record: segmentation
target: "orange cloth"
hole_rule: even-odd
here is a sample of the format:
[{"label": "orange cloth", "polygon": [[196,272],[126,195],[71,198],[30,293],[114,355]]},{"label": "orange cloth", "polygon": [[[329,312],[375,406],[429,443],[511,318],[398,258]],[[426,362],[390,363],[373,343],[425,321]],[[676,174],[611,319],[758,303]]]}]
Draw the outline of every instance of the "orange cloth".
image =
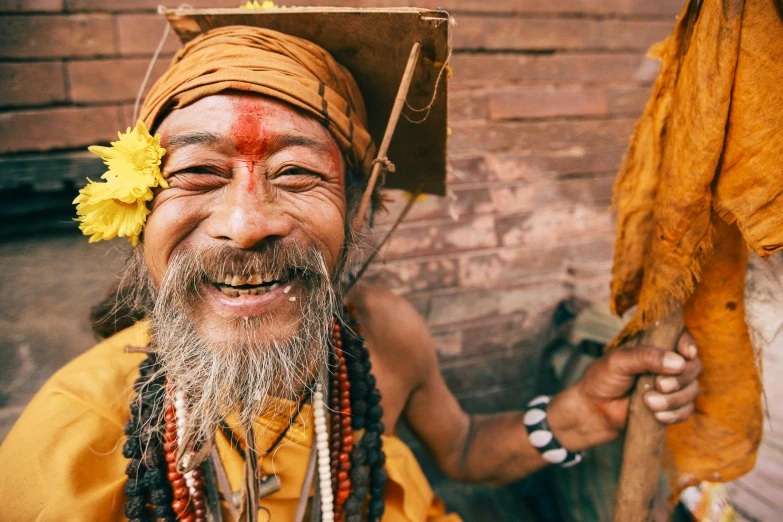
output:
[{"label": "orange cloth", "polygon": [[[763,256],[783,248],[783,135],[780,131],[783,112],[783,9],[779,0],[726,0],[722,2],[688,1],[670,37],[651,51],[662,60],[662,69],[641,119],[637,124],[615,186],[614,202],[619,216],[612,285],[612,309],[620,315],[637,304],[636,312],[616,341],[615,345],[644,329],[686,300],[686,324],[697,336],[705,369],[701,382],[705,392],[699,400],[697,416],[683,428],[673,428],[669,438],[680,473],[714,480],[710,470],[728,480],[753,466],[759,434],[760,384],[748,343],[741,302],[746,246],[733,228],[725,225],[714,213],[738,228],[748,246]],[[731,245],[732,253],[721,247],[712,255],[713,244]],[[733,379],[742,381],[720,391],[716,390]],[[748,418],[727,413],[731,409],[748,413]],[[719,428],[715,416],[726,416]],[[729,300],[737,307],[728,315]]]},{"label": "orange cloth", "polygon": [[[123,428],[130,414],[129,403],[134,394],[132,387],[144,354],[125,354],[125,346],[144,346],[148,343],[147,322],[141,322],[102,342],[58,371],[32,400],[0,448],[0,520],[19,522],[29,521],[48,522],[123,521],[125,470],[128,461],[122,456]],[[386,495],[385,522],[460,522],[456,515],[445,515],[411,451],[396,437],[386,436],[383,442],[389,479]],[[313,429],[311,409],[304,407],[300,421],[294,425],[275,453],[263,461],[262,468],[269,473],[273,469],[281,479],[283,489],[261,501],[260,505],[269,510],[272,520],[293,520],[310,451]],[[217,447],[231,483],[238,490],[242,482],[243,464],[241,458],[222,437],[217,438]],[[263,419],[259,421],[269,429],[259,434],[259,447],[267,447],[275,432],[283,427],[277,419]]]},{"label": "orange cloth", "polygon": [[675,489],[697,484],[702,481],[721,482],[734,479],[753,468],[763,429],[763,417],[760,399],[761,387],[749,335],[745,326],[743,297],[747,250],[736,226],[728,225],[713,214],[717,239],[711,259],[704,269],[701,282],[683,309],[684,320],[700,349],[700,356],[704,362],[704,370],[699,380],[701,391],[695,402],[695,413],[685,422],[670,426],[667,431],[667,440],[676,470]]},{"label": "orange cloth", "polygon": [[326,51],[312,42],[268,29],[245,26],[230,26],[210,30],[187,43],[175,56],[169,69],[154,85],[147,96],[140,112],[141,118],[149,129],[154,129],[168,111],[185,107],[207,96],[228,90],[252,92],[272,97],[299,108],[324,122],[350,163],[368,173],[375,154],[375,147],[367,129],[367,116],[361,93],[352,75]]}]

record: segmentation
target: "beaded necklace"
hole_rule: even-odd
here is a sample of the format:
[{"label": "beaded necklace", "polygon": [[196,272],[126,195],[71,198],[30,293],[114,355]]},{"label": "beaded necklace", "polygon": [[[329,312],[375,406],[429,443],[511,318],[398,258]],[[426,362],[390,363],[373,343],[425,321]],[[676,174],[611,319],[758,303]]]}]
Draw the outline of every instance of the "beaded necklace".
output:
[{"label": "beaded necklace", "polygon": [[[318,382],[313,398],[315,438],[313,451],[317,452],[318,479],[316,496],[320,499],[318,507],[321,522],[360,522],[364,520],[379,522],[384,510],[384,495],[387,476],[381,436],[383,432],[381,396],[371,371],[372,367],[356,316],[355,308],[350,304],[344,308],[345,319],[334,323],[331,344],[327,393]],[[190,466],[193,454],[185,453],[177,460],[187,427],[188,417],[186,398],[169,387],[153,351],[140,365],[140,375],[133,386],[138,395],[131,401],[131,416],[125,427],[126,440],[122,454],[128,458],[125,513],[130,522],[141,522],[153,518],[158,522],[206,522],[209,512],[214,520],[222,520],[217,493],[211,497],[206,489],[217,480],[205,474],[207,468],[214,474],[215,466]],[[249,470],[257,469],[254,456],[250,455]],[[356,431],[365,430],[360,438],[355,439]],[[256,497],[248,506],[258,506]],[[233,506],[233,498],[223,498]],[[255,512],[247,518],[255,520]]]}]

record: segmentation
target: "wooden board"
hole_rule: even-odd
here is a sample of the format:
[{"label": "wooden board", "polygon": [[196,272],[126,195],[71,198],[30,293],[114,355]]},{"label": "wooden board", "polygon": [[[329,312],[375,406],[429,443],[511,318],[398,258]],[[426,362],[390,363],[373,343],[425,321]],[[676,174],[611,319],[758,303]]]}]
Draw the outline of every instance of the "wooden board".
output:
[{"label": "wooden board", "polygon": [[[381,141],[412,45],[418,41],[421,45],[421,53],[408,97],[409,107],[405,108],[391,143],[388,157],[396,165],[396,172],[386,175],[385,187],[414,191],[418,188],[428,194],[445,195],[446,186],[447,108],[447,73],[443,72],[435,94],[436,81],[450,53],[450,19],[446,11],[409,8],[381,9],[358,9],[302,7],[258,10],[240,9],[174,9],[161,11],[184,43],[213,28],[234,25],[264,27],[312,41],[328,51],[353,74],[363,94],[368,116],[368,130],[378,146]],[[435,100],[429,112],[416,112],[411,108],[422,108],[429,104],[434,93]]]}]

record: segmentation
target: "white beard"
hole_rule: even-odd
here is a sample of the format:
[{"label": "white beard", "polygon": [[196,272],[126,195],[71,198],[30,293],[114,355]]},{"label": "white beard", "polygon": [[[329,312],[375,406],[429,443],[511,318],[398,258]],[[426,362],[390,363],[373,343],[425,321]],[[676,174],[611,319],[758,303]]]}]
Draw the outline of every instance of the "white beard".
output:
[{"label": "white beard", "polygon": [[[302,272],[308,287],[303,304],[303,312],[294,334],[283,342],[264,335],[265,326],[276,318],[272,316],[241,318],[226,324],[230,345],[216,346],[201,334],[193,306],[201,297],[198,293],[205,276],[214,270],[201,254],[178,254],[172,261],[160,286],[151,315],[152,323],[152,342],[163,370],[176,391],[182,391],[187,399],[189,414],[188,433],[199,441],[209,440],[214,434],[219,422],[232,413],[243,426],[260,416],[277,413],[273,409],[280,402],[269,399],[273,397],[295,400],[305,387],[311,384],[315,374],[325,365],[328,355],[328,341],[340,304],[320,252],[296,249],[282,256],[284,262]],[[245,267],[253,273],[260,272],[269,260],[241,259]],[[211,256],[207,253],[207,259],[224,259],[225,254]]]}]

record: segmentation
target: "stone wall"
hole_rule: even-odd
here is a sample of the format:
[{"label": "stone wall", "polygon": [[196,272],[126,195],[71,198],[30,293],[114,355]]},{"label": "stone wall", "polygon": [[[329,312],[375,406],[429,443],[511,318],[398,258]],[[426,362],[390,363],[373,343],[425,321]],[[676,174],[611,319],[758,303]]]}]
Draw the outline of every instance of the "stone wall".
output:
[{"label": "stone wall", "polygon": [[[555,304],[566,298],[606,300],[612,251],[613,223],[609,210],[612,182],[633,125],[644,104],[657,71],[656,63],[644,57],[647,49],[670,32],[683,0],[420,0],[416,6],[445,8],[456,17],[450,88],[450,197],[420,201],[372,268],[372,278],[407,296],[425,317],[435,337],[447,383],[469,411],[493,411],[517,407],[533,393],[542,339]],[[122,246],[91,246],[73,231],[71,200],[86,176],[100,176],[102,164],[84,150],[86,145],[108,141],[130,124],[133,101],[165,23],[153,13],[159,0],[0,0],[0,215],[6,224],[0,232],[0,310],[5,334],[0,347],[0,441],[32,393],[54,370],[93,343],[87,325],[87,310],[115,275]],[[373,7],[411,5],[396,0],[335,0],[322,3]],[[375,237],[377,242],[406,201],[393,193],[389,216],[382,218]],[[171,34],[151,76],[160,75],[178,44]],[[189,0],[194,7],[234,7],[240,0]],[[318,5],[322,1],[297,0],[296,5]]]}]

